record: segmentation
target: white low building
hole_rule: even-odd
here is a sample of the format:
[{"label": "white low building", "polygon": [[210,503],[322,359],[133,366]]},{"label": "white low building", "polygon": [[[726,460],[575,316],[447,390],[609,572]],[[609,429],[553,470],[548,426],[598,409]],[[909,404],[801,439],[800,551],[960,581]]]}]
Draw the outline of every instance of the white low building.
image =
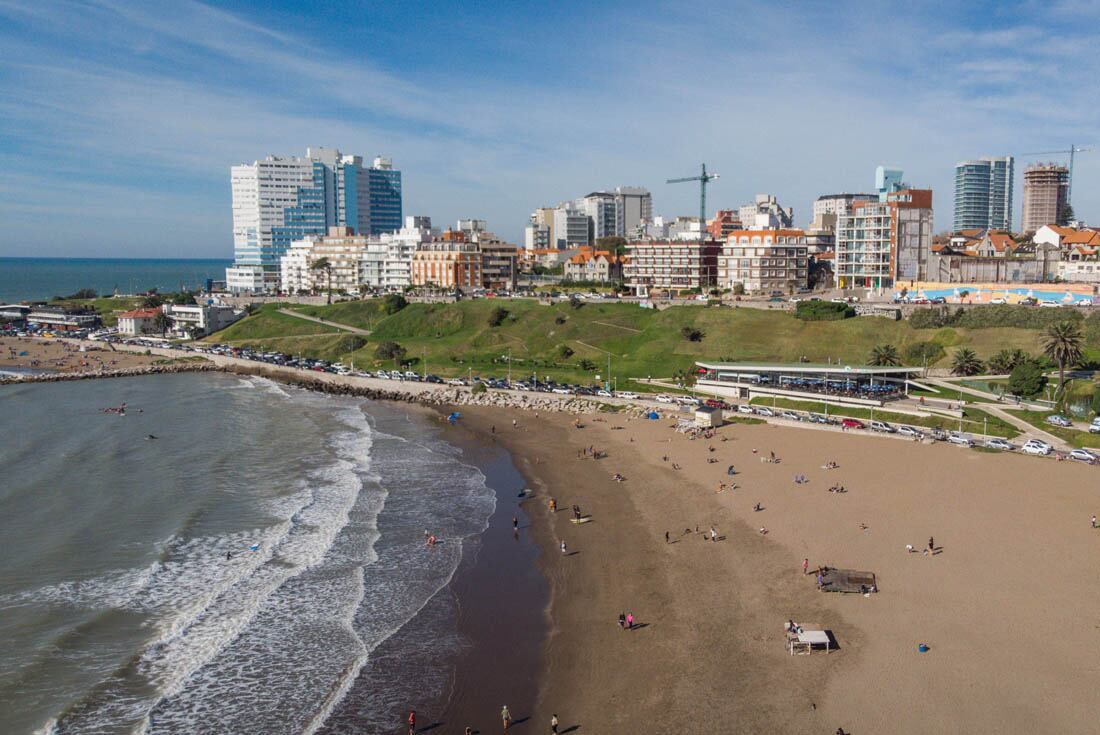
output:
[{"label": "white low building", "polygon": [[261,265],[231,265],[226,270],[226,290],[232,294],[253,293],[261,293],[264,289],[264,271]]},{"label": "white low building", "polygon": [[226,305],[212,304],[194,304],[184,305],[166,304],[161,307],[170,324],[169,331],[178,336],[204,336],[225,328],[244,316],[245,312]]},{"label": "white low building", "polygon": [[158,317],[163,313],[161,308],[152,307],[138,309],[121,313],[118,318],[118,330],[120,334],[130,336],[137,336],[149,334],[159,334],[160,328]]}]

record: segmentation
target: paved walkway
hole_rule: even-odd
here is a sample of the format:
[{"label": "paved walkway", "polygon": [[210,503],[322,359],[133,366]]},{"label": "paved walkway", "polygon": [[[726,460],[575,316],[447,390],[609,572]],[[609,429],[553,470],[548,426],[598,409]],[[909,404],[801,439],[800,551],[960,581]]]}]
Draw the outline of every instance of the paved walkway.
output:
[{"label": "paved walkway", "polygon": [[281,308],[277,311],[283,314],[301,319],[310,321],[364,336],[369,336],[371,332],[367,330],[309,315],[289,309]]},{"label": "paved walkway", "polygon": [[976,404],[983,410],[990,414],[1002,419],[1019,429],[1024,438],[1038,438],[1048,443],[1056,449],[1062,451],[1068,451],[1073,448],[1060,438],[1041,429],[1015,415],[1010,411],[991,404]]}]

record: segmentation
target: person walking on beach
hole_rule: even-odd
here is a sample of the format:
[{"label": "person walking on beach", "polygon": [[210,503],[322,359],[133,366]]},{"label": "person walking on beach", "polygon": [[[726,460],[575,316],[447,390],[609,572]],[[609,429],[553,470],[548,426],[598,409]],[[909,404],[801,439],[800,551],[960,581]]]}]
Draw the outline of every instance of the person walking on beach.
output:
[{"label": "person walking on beach", "polygon": [[618,622],[620,629],[625,630],[626,624],[626,617],[625,613],[620,613],[618,620]]},{"label": "person walking on beach", "polygon": [[716,529],[712,526],[710,529],[710,542],[716,542],[718,535]]},{"label": "person walking on beach", "polygon": [[808,573],[808,558],[804,558],[803,562],[802,563],[802,570],[804,575]]},{"label": "person walking on beach", "polygon": [[1091,519],[1091,525],[1093,529],[1100,528],[1100,525],[1098,525],[1097,516],[1093,515]]},{"label": "person walking on beach", "polygon": [[[665,540],[666,544],[670,544],[670,535],[669,531],[665,531]],[[1093,526],[1095,529],[1096,525],[1096,520],[1094,515],[1093,520]]]},{"label": "person walking on beach", "polygon": [[626,624],[627,630],[632,630],[634,626],[634,617],[631,611],[626,617]]},{"label": "person walking on beach", "polygon": [[933,536],[932,538],[931,536],[929,539],[928,545],[929,553],[933,554],[935,549]]},{"label": "person walking on beach", "polygon": [[558,718],[556,714],[552,714],[551,721],[551,732],[553,735],[557,735],[558,731],[559,722]]},{"label": "person walking on beach", "polygon": [[563,539],[560,544],[561,553],[564,555],[567,553],[567,545],[566,543]]},{"label": "person walking on beach", "polygon": [[514,529],[518,531],[518,518],[515,516],[513,516],[512,523]]},{"label": "person walking on beach", "polygon": [[816,579],[817,586],[819,590],[822,590],[824,586],[824,578],[822,572],[818,571]]},{"label": "person walking on beach", "polygon": [[410,710],[407,718],[408,730],[409,735],[414,735],[415,731],[415,723],[416,719],[414,710]]},{"label": "person walking on beach", "polygon": [[502,707],[501,714],[502,723],[504,731],[508,730],[510,725],[512,721],[512,717],[509,710],[506,705]]}]

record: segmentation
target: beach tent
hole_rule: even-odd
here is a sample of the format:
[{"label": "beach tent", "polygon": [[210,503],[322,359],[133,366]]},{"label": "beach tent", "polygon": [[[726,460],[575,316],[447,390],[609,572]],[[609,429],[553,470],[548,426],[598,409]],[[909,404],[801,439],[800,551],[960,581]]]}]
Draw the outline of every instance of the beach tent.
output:
[{"label": "beach tent", "polygon": [[647,419],[653,420],[657,420],[659,417],[658,413],[655,411],[650,411],[646,416]]},{"label": "beach tent", "polygon": [[460,413],[456,412],[452,412],[447,418],[447,420],[450,424],[454,425],[460,417]]}]

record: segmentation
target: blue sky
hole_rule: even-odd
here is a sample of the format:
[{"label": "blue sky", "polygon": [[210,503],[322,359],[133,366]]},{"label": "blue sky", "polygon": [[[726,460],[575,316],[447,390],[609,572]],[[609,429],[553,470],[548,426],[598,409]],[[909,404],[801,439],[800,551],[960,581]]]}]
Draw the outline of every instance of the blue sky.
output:
[{"label": "blue sky", "polygon": [[[708,209],[737,206],[759,192],[775,193],[803,225],[817,194],[868,189],[878,163],[901,166],[911,184],[934,187],[937,229],[951,226],[954,163],[965,158],[1067,148],[1069,144],[1099,144],[1100,2],[763,3],[626,2],[304,3],[0,0],[0,256],[231,257],[229,166],[271,154],[303,154],[307,146],[329,146],[364,155],[389,154],[404,176],[406,214],[426,214],[444,226],[460,217],[482,217],[497,232],[518,242],[531,209],[622,183],[649,187],[657,214],[689,214],[697,210],[697,188],[665,185],[666,178],[693,174],[703,160],[723,177],[710,188]],[[1078,157],[1073,198],[1079,217],[1100,225],[1100,148]],[[1020,181],[1024,158],[1017,159],[1016,221],[1019,225]]]}]

